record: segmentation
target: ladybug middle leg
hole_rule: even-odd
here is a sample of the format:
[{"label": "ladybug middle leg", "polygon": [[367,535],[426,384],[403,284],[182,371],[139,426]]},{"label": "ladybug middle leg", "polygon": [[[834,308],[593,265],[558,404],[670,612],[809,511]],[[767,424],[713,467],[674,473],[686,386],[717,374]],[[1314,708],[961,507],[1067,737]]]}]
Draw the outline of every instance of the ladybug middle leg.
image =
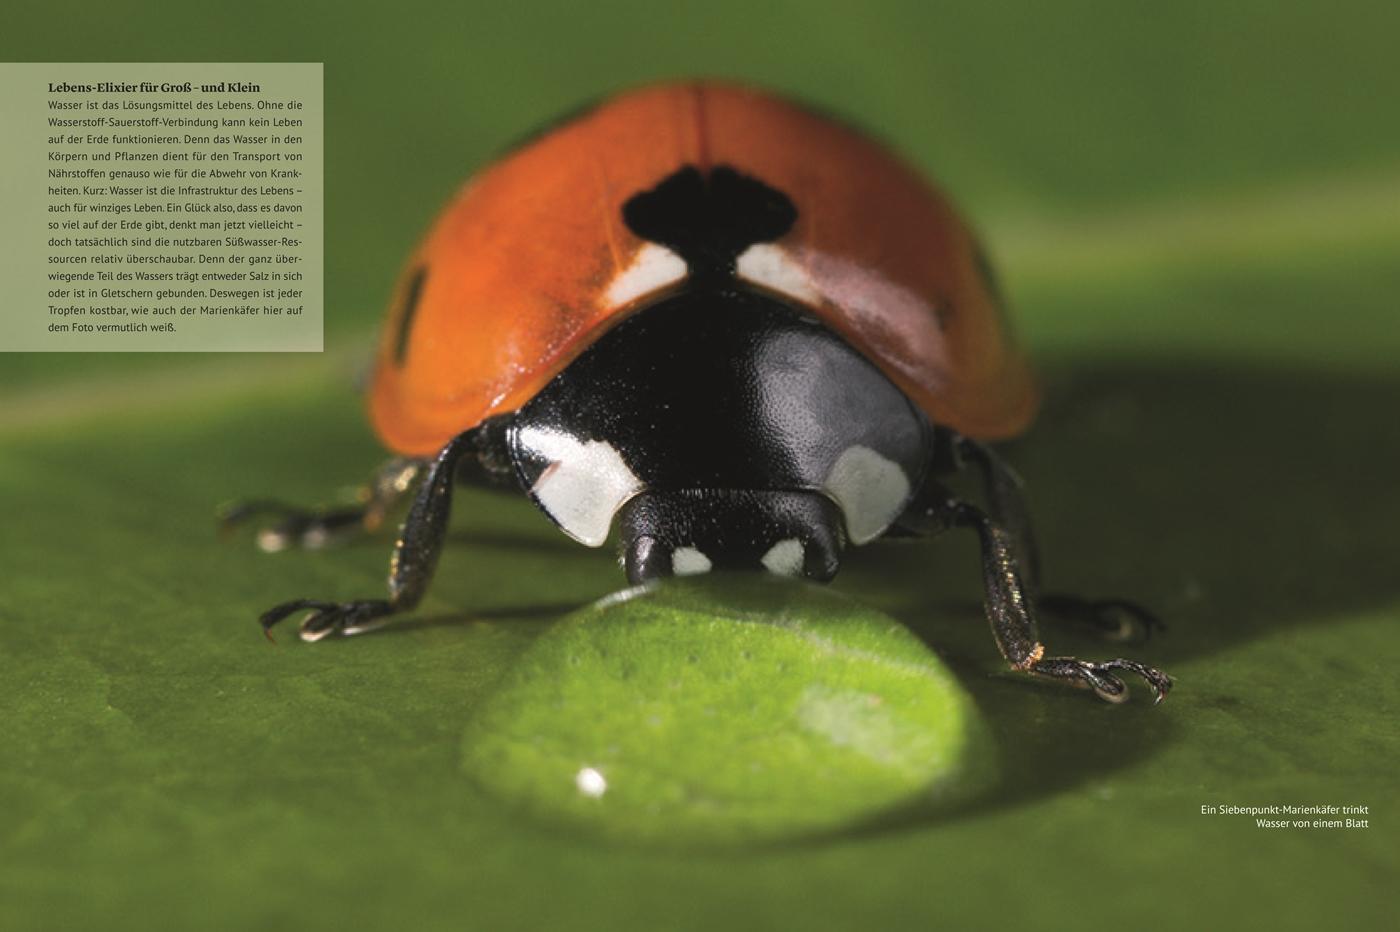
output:
[{"label": "ladybug middle leg", "polygon": [[456,436],[430,462],[397,539],[390,563],[387,599],[364,599],[339,602],[300,598],[277,605],[262,614],[259,620],[265,632],[294,613],[308,611],[300,626],[300,637],[311,642],[333,634],[353,634],[364,630],[374,621],[415,608],[426,592],[443,547],[448,526],[454,485],[460,478],[501,482],[505,435],[502,423],[490,421]]},{"label": "ladybug middle leg", "polygon": [[289,504],[279,500],[262,499],[241,501],[225,507],[220,512],[220,530],[225,533],[254,519],[273,518],[276,522],[260,529],[256,537],[258,547],[267,552],[279,552],[294,546],[304,549],[317,549],[378,528],[391,510],[407,495],[428,464],[428,460],[396,457],[383,464],[357,493],[358,505],[335,508],[311,508]]},{"label": "ladybug middle leg", "polygon": [[1024,482],[991,447],[965,437],[954,436],[955,464],[962,467],[971,466],[976,470],[984,488],[992,519],[1006,529],[1025,573],[1025,585],[1033,597],[1036,607],[1045,613],[1084,624],[1106,640],[1114,642],[1139,642],[1147,640],[1154,629],[1165,630],[1165,625],[1153,612],[1131,600],[1119,598],[1090,598],[1062,592],[1047,593],[1042,590],[1042,569],[1039,552],[1022,492]]},{"label": "ladybug middle leg", "polygon": [[1018,520],[1029,529],[1018,494],[1010,501],[989,489],[994,515],[952,494],[936,478],[927,478],[900,523],[907,529],[926,535],[963,527],[976,531],[981,547],[986,612],[1000,652],[1014,669],[1044,677],[1066,680],[1078,686],[1093,689],[1098,696],[1113,703],[1128,699],[1127,685],[1116,674],[1124,671],[1143,677],[1160,703],[1173,684],[1165,673],[1135,661],[1120,658],[1102,662],[1087,661],[1072,657],[1048,656],[1038,634],[1035,589],[1029,573],[1034,565],[1026,555],[1027,542],[1013,530]]}]

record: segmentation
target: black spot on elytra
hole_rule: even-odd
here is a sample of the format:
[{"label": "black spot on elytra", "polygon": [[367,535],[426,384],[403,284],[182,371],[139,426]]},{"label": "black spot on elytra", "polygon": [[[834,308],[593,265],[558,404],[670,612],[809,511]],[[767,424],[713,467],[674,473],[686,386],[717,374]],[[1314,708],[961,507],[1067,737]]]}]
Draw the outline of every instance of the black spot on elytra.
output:
[{"label": "black spot on elytra", "polygon": [[732,275],[737,257],[753,244],[774,241],[789,231],[797,219],[797,209],[785,194],[728,166],[718,166],[705,175],[693,166],[684,166],[652,189],[631,197],[622,207],[623,222],[640,238],[666,246],[685,259],[693,280]]},{"label": "black spot on elytra", "polygon": [[401,366],[405,363],[408,341],[426,277],[426,267],[420,267],[414,273],[407,287],[404,304],[399,316],[394,351],[394,361],[397,366]]}]

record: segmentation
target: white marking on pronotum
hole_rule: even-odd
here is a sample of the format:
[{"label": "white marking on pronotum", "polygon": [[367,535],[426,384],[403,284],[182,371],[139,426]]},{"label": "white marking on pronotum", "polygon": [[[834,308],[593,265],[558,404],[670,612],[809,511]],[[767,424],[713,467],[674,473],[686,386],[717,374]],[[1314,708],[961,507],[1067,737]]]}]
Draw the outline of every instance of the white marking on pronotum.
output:
[{"label": "white marking on pronotum", "polygon": [[772,244],[759,243],[749,247],[736,261],[736,270],[740,278],[812,304],[820,303],[821,293],[804,267],[799,263],[784,249]]},{"label": "white marking on pronotum", "polygon": [[853,544],[863,544],[879,536],[896,518],[907,502],[911,489],[909,481],[899,466],[868,447],[856,445],[845,450],[834,463],[825,481],[824,488],[842,507],[849,536]]},{"label": "white marking on pronotum", "polygon": [[641,483],[615,448],[605,441],[597,440],[583,442],[562,433],[534,428],[526,428],[521,431],[520,444],[548,460],[550,464],[535,482],[531,492],[546,511],[568,535],[590,547],[599,547],[606,541],[613,517],[622,504],[641,489]]},{"label": "white marking on pronotum", "polygon": [[575,779],[575,784],[580,793],[591,798],[599,798],[606,792],[607,782],[603,775],[596,769],[592,767],[586,767],[577,772]]},{"label": "white marking on pronotum", "polygon": [[805,549],[801,541],[795,538],[788,538],[775,543],[761,558],[762,565],[770,572],[778,575],[791,576],[798,576],[804,567]]},{"label": "white marking on pronotum", "polygon": [[605,304],[610,307],[621,306],[682,279],[687,273],[687,265],[680,256],[663,246],[650,242],[642,247],[636,254],[631,264],[614,278],[604,293]]},{"label": "white marking on pronotum", "polygon": [[679,547],[672,552],[672,573],[677,576],[697,575],[709,572],[712,568],[712,562],[705,554],[693,547]]}]

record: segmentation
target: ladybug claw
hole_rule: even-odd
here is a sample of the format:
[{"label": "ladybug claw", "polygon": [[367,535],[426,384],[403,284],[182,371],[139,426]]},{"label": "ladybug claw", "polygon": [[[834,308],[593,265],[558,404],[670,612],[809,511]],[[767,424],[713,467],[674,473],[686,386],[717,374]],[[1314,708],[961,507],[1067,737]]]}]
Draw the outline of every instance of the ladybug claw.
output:
[{"label": "ladybug claw", "polygon": [[1126,684],[1119,678],[1111,674],[1102,674],[1090,682],[1091,687],[1100,698],[1114,704],[1122,704],[1128,700],[1129,694]]},{"label": "ladybug claw", "polygon": [[308,643],[313,643],[337,632],[340,626],[340,622],[343,612],[332,610],[312,613],[302,620],[298,633],[301,640]]},{"label": "ladybug claw", "polygon": [[1163,672],[1135,661],[1118,659],[1102,662],[1089,662],[1067,657],[1044,658],[1031,668],[1031,672],[1039,675],[1070,680],[1079,685],[1092,689],[1101,699],[1116,704],[1124,703],[1129,697],[1129,691],[1125,683],[1114,671],[1125,671],[1141,676],[1152,690],[1154,695],[1154,705],[1159,704],[1167,695],[1173,684],[1172,679]]},{"label": "ladybug claw", "polygon": [[1137,662],[1123,659],[1118,659],[1095,665],[1099,670],[1123,670],[1134,673],[1143,678],[1152,690],[1154,695],[1154,705],[1159,704],[1166,697],[1173,685],[1173,681],[1170,676],[1161,671]]},{"label": "ladybug claw", "polygon": [[361,600],[340,603],[316,600],[302,599],[280,604],[260,615],[260,624],[270,639],[273,627],[290,616],[302,611],[310,610],[299,625],[299,636],[304,642],[315,642],[330,636],[347,636],[367,631],[367,622],[390,614],[395,610],[389,602],[381,600]]}]

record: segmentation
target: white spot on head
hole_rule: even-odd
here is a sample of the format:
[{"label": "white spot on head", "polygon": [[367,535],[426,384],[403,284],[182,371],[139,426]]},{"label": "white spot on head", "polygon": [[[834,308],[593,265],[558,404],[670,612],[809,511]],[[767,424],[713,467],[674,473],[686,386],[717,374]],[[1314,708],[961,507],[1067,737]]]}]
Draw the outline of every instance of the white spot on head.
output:
[{"label": "white spot on head", "polygon": [[631,264],[616,275],[604,293],[603,302],[606,307],[618,307],[663,288],[685,277],[688,270],[685,260],[669,249],[656,243],[648,243],[637,252]]},{"label": "white spot on head", "polygon": [[822,296],[806,269],[784,249],[772,244],[760,243],[749,247],[736,261],[736,271],[740,278],[810,304],[820,303]]},{"label": "white spot on head", "polygon": [[527,428],[521,431],[520,444],[551,462],[534,484],[532,493],[551,518],[571,537],[590,547],[599,547],[606,541],[614,515],[624,502],[639,491],[642,485],[614,447],[601,440],[583,442],[562,433],[534,428]]},{"label": "white spot on head", "polygon": [[694,547],[679,547],[672,552],[672,573],[677,576],[697,575],[709,572],[712,568],[712,563],[706,555]]},{"label": "white spot on head", "polygon": [[826,479],[824,488],[842,508],[852,544],[863,544],[879,536],[898,516],[907,503],[911,490],[910,482],[898,465],[867,447],[856,445],[845,450],[834,463]]},{"label": "white spot on head", "polygon": [[607,786],[606,778],[596,769],[591,767],[585,767],[576,774],[575,779],[576,786],[582,795],[592,798],[599,798],[606,792]]},{"label": "white spot on head", "polygon": [[775,543],[761,558],[762,565],[770,572],[778,575],[793,576],[800,575],[804,565],[805,549],[800,539],[790,538]]}]

